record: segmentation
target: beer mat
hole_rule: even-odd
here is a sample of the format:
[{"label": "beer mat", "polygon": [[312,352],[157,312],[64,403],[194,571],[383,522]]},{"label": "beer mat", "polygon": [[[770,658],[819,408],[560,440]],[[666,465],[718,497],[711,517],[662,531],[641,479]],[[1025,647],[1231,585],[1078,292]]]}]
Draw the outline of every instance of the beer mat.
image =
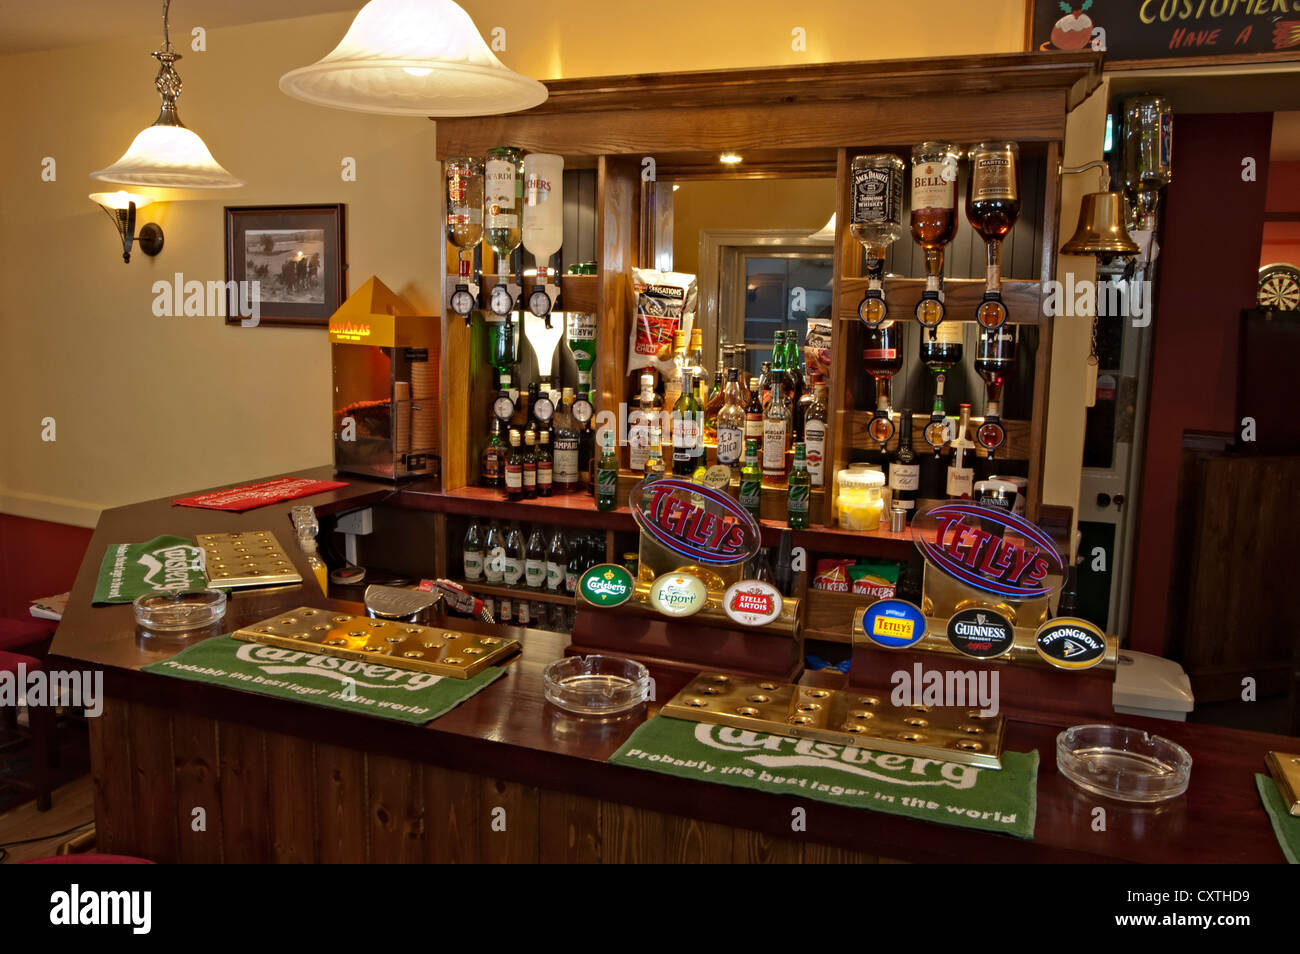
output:
[{"label": "beer mat", "polygon": [[305,479],[301,478],[280,478],[256,483],[172,500],[174,504],[190,507],[230,511],[244,511],[258,508],[273,503],[338,489],[348,486],[347,482]]},{"label": "beer mat", "polygon": [[1294,816],[1290,814],[1274,780],[1266,774],[1255,773],[1255,781],[1265,809],[1282,852],[1290,864],[1300,863],[1300,816]]},{"label": "beer mat", "polygon": [[1035,824],[1038,753],[1003,752],[1001,771],[907,755],[877,753],[864,748],[754,732],[716,724],[698,723],[656,715],[639,727],[608,761],[617,764],[693,779],[816,800],[961,827],[1032,838]]},{"label": "beer mat", "polygon": [[242,641],[225,634],[202,641],[171,658],[144,666],[144,671],[398,721],[421,725],[441,716],[503,675],[503,667],[490,667],[466,679],[445,677],[378,664]]},{"label": "beer mat", "polygon": [[205,568],[205,551],[192,540],[174,536],[160,536],[147,542],[110,544],[102,561],[92,602],[96,604],[129,603],[141,595],[179,588],[206,588],[208,584]]}]

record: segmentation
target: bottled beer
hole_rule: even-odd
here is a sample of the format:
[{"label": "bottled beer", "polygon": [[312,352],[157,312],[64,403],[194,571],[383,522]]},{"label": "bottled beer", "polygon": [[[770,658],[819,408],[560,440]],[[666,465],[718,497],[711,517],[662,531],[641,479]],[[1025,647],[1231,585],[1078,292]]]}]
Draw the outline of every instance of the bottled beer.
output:
[{"label": "bottled beer", "polygon": [[485,537],[484,548],[484,575],[487,583],[497,585],[501,583],[503,579],[505,559],[505,551],[503,533],[499,525],[494,521],[489,524]]},{"label": "bottled beer", "polygon": [[764,414],[763,433],[763,461],[762,470],[764,478],[775,481],[784,481],[786,476],[785,457],[790,438],[790,410],[785,397],[783,385],[783,378],[774,374],[772,381],[772,397]]},{"label": "bottled beer", "polygon": [[906,509],[909,524],[916,513],[916,504],[920,483],[920,466],[919,459],[913,449],[912,426],[913,416],[911,410],[903,409],[900,414],[900,426],[898,447],[889,464],[889,473],[888,478],[893,500]]},{"label": "bottled beer", "polygon": [[596,505],[598,510],[605,511],[614,509],[617,504],[617,495],[619,468],[618,459],[614,452],[614,436],[612,428],[606,428],[601,431],[603,451],[598,464],[596,486]]},{"label": "bottled beer", "polygon": [[523,487],[524,455],[520,445],[520,435],[518,430],[512,428],[509,432],[510,450],[506,465],[505,479],[506,499],[516,501],[523,499],[524,492]]},{"label": "bottled beer", "polygon": [[819,381],[814,387],[812,400],[807,410],[804,428],[806,455],[811,486],[816,487],[824,487],[825,461],[825,443],[828,419],[827,386]]},{"label": "bottled beer", "polygon": [[564,586],[566,594],[571,597],[576,596],[578,579],[585,570],[582,562],[583,558],[583,547],[582,538],[574,538],[569,548],[569,559],[565,569]]},{"label": "bottled beer", "polygon": [[694,392],[693,381],[689,372],[685,372],[682,381],[682,390],[673,411],[672,421],[673,471],[675,476],[690,477],[698,466],[703,452],[701,418],[702,414],[698,400]]},{"label": "bottled beer", "polygon": [[550,447],[550,431],[544,428],[539,431],[538,439],[540,443],[535,453],[536,463],[536,481],[537,493],[539,497],[551,497],[553,490],[553,464]]},{"label": "bottled beer", "polygon": [[761,397],[761,378],[751,378],[749,382],[749,399],[745,409],[745,415],[744,436],[746,440],[753,439],[762,441],[764,406]]},{"label": "bottled beer", "polygon": [[462,557],[465,580],[472,582],[477,582],[483,580],[484,570],[484,532],[481,525],[477,519],[472,519],[463,542]]},{"label": "bottled beer", "polygon": [[499,489],[503,488],[504,482],[507,452],[501,441],[501,421],[494,417],[491,423],[489,442],[481,454],[480,467],[480,480],[482,486]]},{"label": "bottled beer", "polygon": [[528,538],[525,559],[525,585],[531,589],[542,589],[546,586],[547,572],[547,558],[545,541],[540,527],[534,526]]},{"label": "bottled beer", "polygon": [[719,370],[714,372],[714,382],[704,407],[704,438],[706,443],[717,443],[718,416],[726,400],[725,390],[722,385],[723,372]]},{"label": "bottled beer", "polygon": [[717,413],[715,425],[718,464],[728,466],[732,469],[734,478],[739,472],[746,429],[746,412],[739,383],[739,369],[731,368],[728,372],[726,389],[722,392],[723,402]]},{"label": "bottled beer", "polygon": [[758,461],[759,451],[759,440],[748,437],[745,442],[745,457],[741,472],[739,491],[739,502],[758,522],[761,518],[761,494],[763,474]]},{"label": "bottled beer", "polygon": [[773,369],[771,361],[765,361],[761,363],[761,368],[758,380],[758,389],[763,406],[765,407],[770,399],[770,392],[773,375]]},{"label": "bottled beer", "polygon": [[503,583],[507,586],[519,586],[523,579],[526,561],[526,548],[523,534],[518,524],[511,522],[507,529],[504,542]]},{"label": "bottled beer", "polygon": [[522,458],[522,478],[523,498],[528,499],[537,498],[537,465],[534,451],[536,436],[535,431],[529,430],[524,432],[524,448]]},{"label": "bottled beer", "polygon": [[557,594],[563,591],[565,582],[565,571],[568,560],[568,552],[562,528],[556,527],[552,534],[546,554],[546,572],[545,576],[546,588],[549,592]]},{"label": "bottled beer", "polygon": [[803,352],[798,343],[798,335],[793,329],[786,334],[783,368],[787,381],[785,393],[792,412],[792,431],[795,440],[803,439],[803,426],[802,411],[805,407],[804,401],[805,389]]},{"label": "bottled beer", "polygon": [[811,486],[805,456],[805,446],[802,441],[794,444],[794,459],[792,471],[788,479],[787,500],[787,524],[792,529],[803,529],[808,526],[809,518],[810,490]]}]

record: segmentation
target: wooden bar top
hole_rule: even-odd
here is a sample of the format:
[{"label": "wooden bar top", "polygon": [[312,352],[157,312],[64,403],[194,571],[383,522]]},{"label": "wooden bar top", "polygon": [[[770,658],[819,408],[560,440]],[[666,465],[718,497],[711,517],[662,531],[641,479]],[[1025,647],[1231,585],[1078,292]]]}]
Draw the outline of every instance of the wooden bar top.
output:
[{"label": "wooden bar top", "polygon": [[[188,643],[183,639],[160,640],[137,634],[130,604],[93,608],[90,602],[102,557],[110,544],[148,540],[158,535],[272,529],[298,564],[304,584],[232,593],[222,632],[303,604],[360,613],[358,604],[323,599],[294,542],[288,511],[303,502],[326,514],[402,497],[392,486],[342,474],[347,488],[238,514],[179,507],[164,499],[105,511],[96,530],[52,645],[52,666],[83,668],[87,663],[104,669],[107,701],[132,701],[387,755],[789,838],[791,808],[799,803],[807,810],[808,840],[882,856],[914,861],[1243,863],[1284,861],[1253,782],[1268,749],[1297,750],[1296,738],[1117,715],[1115,721],[1153,731],[1186,746],[1194,761],[1188,794],[1155,808],[1137,808],[1087,795],[1056,773],[1054,746],[1056,734],[1069,723],[1009,722],[1005,748],[1040,753],[1036,837],[1031,841],[605,764],[608,758],[658,705],[608,721],[570,716],[544,701],[541,669],[564,652],[567,635],[507,627],[525,646],[503,678],[427,726],[414,726],[137,671],[144,665],[173,655]],[[680,687],[680,677],[656,673],[657,700],[668,700]],[[1094,831],[1094,807],[1106,807],[1105,831]],[[293,476],[333,477],[331,468],[316,468]],[[456,620],[458,627],[488,629],[487,625]],[[432,509],[436,494],[428,494],[423,509]]]}]

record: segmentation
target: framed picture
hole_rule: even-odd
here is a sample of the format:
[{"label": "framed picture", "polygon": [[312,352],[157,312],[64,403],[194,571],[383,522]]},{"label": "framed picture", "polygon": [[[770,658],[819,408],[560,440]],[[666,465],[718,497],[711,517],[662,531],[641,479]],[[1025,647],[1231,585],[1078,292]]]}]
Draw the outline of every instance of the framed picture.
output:
[{"label": "framed picture", "polygon": [[[344,204],[329,205],[225,207],[225,275],[227,282],[258,282],[261,324],[323,327],[344,300],[346,264]],[[241,315],[228,314],[226,324],[241,324]]]}]

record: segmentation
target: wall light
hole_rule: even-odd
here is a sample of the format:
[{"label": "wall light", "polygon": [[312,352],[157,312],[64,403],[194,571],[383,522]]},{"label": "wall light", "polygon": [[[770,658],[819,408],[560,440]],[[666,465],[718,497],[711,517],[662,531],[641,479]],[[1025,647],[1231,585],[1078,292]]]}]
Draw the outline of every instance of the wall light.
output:
[{"label": "wall light", "polygon": [[722,154],[719,158],[720,163],[731,165],[742,163],[742,158],[740,155],[733,152],[728,152]]},{"label": "wall light", "polygon": [[135,236],[135,217],[138,210],[152,203],[150,197],[122,191],[111,193],[92,193],[89,198],[101,206],[113,221],[121,237],[124,263],[129,263],[133,241],[138,243],[140,250],[151,257],[160,253],[164,243],[164,236],[161,227],[155,223],[148,223],[141,227],[140,234]]}]

